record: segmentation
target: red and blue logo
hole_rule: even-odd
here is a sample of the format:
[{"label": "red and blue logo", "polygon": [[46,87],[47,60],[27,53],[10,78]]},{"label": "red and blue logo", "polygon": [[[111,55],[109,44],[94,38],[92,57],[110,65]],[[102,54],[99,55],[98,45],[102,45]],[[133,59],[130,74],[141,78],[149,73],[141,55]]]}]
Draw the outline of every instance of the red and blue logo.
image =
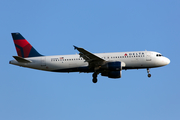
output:
[{"label": "red and blue logo", "polygon": [[16,49],[18,56],[25,58],[29,57],[33,57],[42,56],[42,55],[38,53],[26,39],[19,33],[12,33],[12,35]]}]

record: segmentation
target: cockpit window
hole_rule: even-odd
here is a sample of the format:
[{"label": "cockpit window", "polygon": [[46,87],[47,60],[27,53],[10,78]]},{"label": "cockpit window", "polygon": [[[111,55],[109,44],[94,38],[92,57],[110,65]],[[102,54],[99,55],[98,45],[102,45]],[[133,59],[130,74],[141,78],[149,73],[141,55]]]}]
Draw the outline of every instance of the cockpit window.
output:
[{"label": "cockpit window", "polygon": [[164,55],[158,54],[155,55],[158,57],[160,57]]}]

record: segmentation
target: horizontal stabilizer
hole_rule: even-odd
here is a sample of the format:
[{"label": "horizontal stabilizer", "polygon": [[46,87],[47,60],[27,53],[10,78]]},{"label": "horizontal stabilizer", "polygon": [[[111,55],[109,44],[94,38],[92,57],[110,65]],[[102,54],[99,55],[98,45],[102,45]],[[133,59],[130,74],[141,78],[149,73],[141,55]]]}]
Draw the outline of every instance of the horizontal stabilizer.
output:
[{"label": "horizontal stabilizer", "polygon": [[26,59],[19,56],[13,56],[18,62],[25,63],[31,63],[32,61]]}]

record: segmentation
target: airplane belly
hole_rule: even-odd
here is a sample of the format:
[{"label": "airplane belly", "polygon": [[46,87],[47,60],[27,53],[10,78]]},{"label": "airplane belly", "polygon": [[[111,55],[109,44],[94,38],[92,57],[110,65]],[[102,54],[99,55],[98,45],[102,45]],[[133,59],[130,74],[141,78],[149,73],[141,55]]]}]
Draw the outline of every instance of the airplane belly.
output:
[{"label": "airplane belly", "polygon": [[56,62],[46,63],[49,70],[55,70],[68,69],[82,67],[87,67],[88,65],[87,61],[86,63],[82,62],[73,62],[59,61],[60,62]]}]

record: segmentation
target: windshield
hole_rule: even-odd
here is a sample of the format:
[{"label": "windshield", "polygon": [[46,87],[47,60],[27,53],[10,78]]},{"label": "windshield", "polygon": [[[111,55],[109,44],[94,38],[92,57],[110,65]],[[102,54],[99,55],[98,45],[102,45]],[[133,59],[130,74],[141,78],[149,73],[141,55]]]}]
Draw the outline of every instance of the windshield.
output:
[{"label": "windshield", "polygon": [[160,57],[164,55],[158,54],[155,55],[158,57]]}]

